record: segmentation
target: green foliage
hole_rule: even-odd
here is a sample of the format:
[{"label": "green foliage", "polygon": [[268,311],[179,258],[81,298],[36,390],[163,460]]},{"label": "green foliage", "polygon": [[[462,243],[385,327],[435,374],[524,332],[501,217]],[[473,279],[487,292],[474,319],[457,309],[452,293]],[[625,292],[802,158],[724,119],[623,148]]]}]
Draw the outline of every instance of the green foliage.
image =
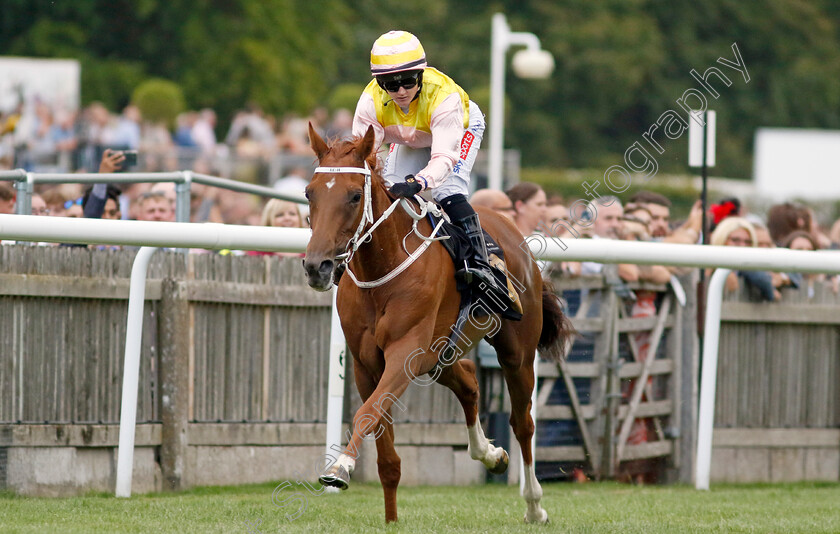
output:
[{"label": "green foliage", "polygon": [[173,127],[177,115],[185,109],[185,104],[182,90],[176,83],[162,79],[150,79],[145,81],[134,90],[131,100],[140,110],[144,119],[153,122],[161,122]]},{"label": "green foliage", "polygon": [[331,92],[328,101],[328,110],[333,111],[343,108],[353,111],[355,108],[361,94],[364,89],[364,85],[359,84],[346,83],[335,86]]}]

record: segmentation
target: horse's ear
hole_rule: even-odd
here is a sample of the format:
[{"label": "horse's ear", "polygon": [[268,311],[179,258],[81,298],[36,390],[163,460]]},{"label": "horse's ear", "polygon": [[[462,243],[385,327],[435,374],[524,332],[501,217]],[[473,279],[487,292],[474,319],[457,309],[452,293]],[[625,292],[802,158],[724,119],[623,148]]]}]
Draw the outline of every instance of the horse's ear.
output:
[{"label": "horse's ear", "polygon": [[317,157],[320,162],[324,154],[326,154],[329,148],[323,139],[319,135],[315,130],[311,122],[309,122],[309,131],[310,145]]},{"label": "horse's ear", "polygon": [[359,151],[362,155],[365,161],[373,152],[374,145],[375,141],[375,132],[372,125],[368,127],[368,128],[359,146]]}]

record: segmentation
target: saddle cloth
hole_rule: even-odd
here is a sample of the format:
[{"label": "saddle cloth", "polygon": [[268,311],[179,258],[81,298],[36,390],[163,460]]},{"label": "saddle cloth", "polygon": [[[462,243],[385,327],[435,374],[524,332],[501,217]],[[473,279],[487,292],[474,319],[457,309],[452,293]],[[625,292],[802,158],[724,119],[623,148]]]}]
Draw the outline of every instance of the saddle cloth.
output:
[{"label": "saddle cloth", "polygon": [[[444,220],[438,235],[450,237],[440,242],[449,253],[453,261],[456,271],[463,269],[465,264],[470,265],[474,254],[474,249],[464,230],[456,225]],[[505,262],[503,250],[486,231],[482,229],[484,236],[492,272],[501,288],[509,287],[507,274],[503,269]],[[461,311],[483,296],[487,294],[479,288],[468,285],[461,278],[456,278],[457,288],[461,295]],[[484,298],[480,301],[490,307],[491,311],[500,313],[502,317],[514,320],[520,320],[523,315],[509,305],[497,306],[493,298]],[[431,213],[427,215],[433,227],[437,224],[440,219]],[[502,261],[494,261],[493,256],[497,258]]]}]

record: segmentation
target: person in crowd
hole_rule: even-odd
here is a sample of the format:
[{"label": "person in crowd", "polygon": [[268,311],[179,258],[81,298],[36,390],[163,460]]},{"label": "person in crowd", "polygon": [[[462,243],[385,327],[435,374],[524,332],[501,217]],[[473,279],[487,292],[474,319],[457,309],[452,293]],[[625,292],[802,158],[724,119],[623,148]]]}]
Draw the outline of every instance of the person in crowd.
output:
[{"label": "person in crowd", "polygon": [[69,199],[65,196],[60,188],[56,187],[45,190],[41,195],[46,204],[51,216],[57,216],[59,217],[64,216],[65,209],[64,205]]},{"label": "person in crowd", "polygon": [[710,205],[709,211],[711,216],[710,227],[710,231],[713,232],[717,225],[724,219],[731,216],[743,216],[741,209],[741,203],[739,199],[735,197],[722,199],[719,203]]},{"label": "person in crowd", "polygon": [[[792,250],[811,251],[820,250],[820,245],[818,240],[815,235],[810,232],[801,230],[797,230],[789,234],[782,243],[782,247]],[[825,280],[825,276],[820,274],[808,274],[796,272],[794,273],[787,273],[792,285],[798,288],[806,288],[809,299],[814,297],[815,292],[814,287],[814,281]]]},{"label": "person in crowd", "polygon": [[513,205],[514,210],[513,219],[523,236],[528,236],[534,233],[540,225],[544,223],[546,215],[546,195],[542,188],[538,185],[530,182],[520,182],[506,191],[507,195],[510,199]]},{"label": "person in crowd", "polygon": [[[623,226],[623,220],[624,212],[623,207],[619,199],[613,196],[605,196],[595,199],[592,203],[595,207],[596,212],[587,211],[594,217],[586,233],[593,239],[620,239]],[[639,280],[639,267],[632,264],[618,264],[618,277],[625,282],[635,282]],[[585,275],[600,274],[604,271],[604,264],[589,261],[581,263],[581,274]]]},{"label": "person in crowd", "polygon": [[43,198],[40,194],[35,193],[31,195],[31,214],[38,216],[50,216],[50,211],[48,208],[46,203]]},{"label": "person in crowd", "polygon": [[50,133],[54,123],[53,112],[49,105],[42,101],[37,101],[35,107],[35,115],[32,121],[30,134],[26,136],[24,161],[23,165],[25,169],[35,172],[49,172],[55,170],[56,158],[56,145]]},{"label": "person in crowd", "polygon": [[222,190],[218,188],[196,183],[191,184],[190,201],[190,221],[196,223],[203,223],[207,222],[220,223],[224,222],[220,209],[217,203],[218,196]]},{"label": "person in crowd", "polygon": [[197,118],[197,114],[193,111],[186,111],[177,115],[175,132],[172,139],[177,147],[193,148],[197,146],[197,144],[193,137],[193,131]]},{"label": "person in crowd", "polygon": [[145,221],[156,221],[175,222],[175,213],[173,203],[164,191],[150,191],[140,196],[138,204],[139,209],[138,214],[138,220]]},{"label": "person in crowd", "polygon": [[141,112],[137,106],[129,104],[124,109],[113,128],[109,133],[107,140],[108,145],[124,147],[127,149],[136,150],[140,147],[141,133]]},{"label": "person in crowd", "polygon": [[831,240],[827,233],[823,231],[819,224],[818,219],[813,208],[806,206],[805,208],[809,214],[810,222],[810,227],[806,231],[810,233],[816,241],[818,246],[817,249],[827,249],[831,248]]},{"label": "person in crowd", "polygon": [[504,313],[518,307],[518,297],[498,282],[492,270],[479,217],[468,201],[471,171],[485,130],[484,117],[480,109],[454,80],[442,72],[427,65],[425,52],[417,37],[406,31],[391,31],[379,37],[372,46],[370,57],[370,72],[373,77],[359,98],[353,121],[353,135],[363,136],[371,127],[375,135],[375,146],[392,143],[382,175],[394,184],[389,189],[394,196],[408,198],[428,189],[455,225],[464,230],[472,245],[468,266],[460,270],[458,276],[478,287],[499,297],[488,299],[502,304],[497,311]]},{"label": "person in crowd", "polygon": [[69,169],[72,165],[72,154],[78,147],[78,140],[75,125],[76,117],[75,113],[62,110],[56,113],[56,120],[50,129],[49,136],[58,154],[58,165],[60,169]]},{"label": "person in crowd", "polygon": [[191,139],[201,150],[203,154],[212,156],[215,152],[217,141],[214,129],[216,125],[217,119],[215,111],[209,108],[204,108],[198,113],[191,130]]},{"label": "person in crowd", "polygon": [[569,233],[567,226],[570,226],[568,210],[564,204],[561,196],[553,195],[547,199],[545,214],[545,225],[552,233],[556,232],[562,236]]},{"label": "person in crowd", "polygon": [[753,226],[756,238],[756,246],[759,248],[775,248],[775,245],[765,224],[756,218],[749,216],[744,218],[749,221]]},{"label": "person in crowd", "polygon": [[0,214],[15,214],[16,193],[12,185],[7,182],[0,182]]},{"label": "person in crowd", "polygon": [[[710,237],[710,245],[718,246],[756,247],[758,242],[754,226],[745,218],[732,216],[722,220]],[[779,290],[784,284],[783,279],[773,277],[772,273],[761,271],[739,271],[728,274],[726,282],[726,290],[731,292],[737,290],[739,286],[739,278],[743,278],[753,294],[757,294],[761,300],[773,302],[780,300],[781,294]],[[712,270],[708,270],[706,275],[711,276]]]},{"label": "person in crowd", "polygon": [[830,230],[829,236],[831,243],[830,249],[836,249],[840,248],[840,219],[837,219],[833,224]]},{"label": "person in crowd", "polygon": [[803,205],[788,202],[771,206],[767,215],[767,226],[773,240],[777,245],[781,246],[787,236],[793,232],[798,230],[805,231],[810,231],[812,224],[810,212]]},{"label": "person in crowd", "polygon": [[[306,228],[298,204],[291,202],[278,199],[271,199],[266,204],[261,214],[260,225],[265,226],[291,228]],[[248,251],[246,255],[268,255],[284,257],[302,257],[305,255],[300,253],[266,252],[256,251]]]},{"label": "person in crowd", "polygon": [[[116,220],[121,218],[120,196],[122,191],[113,185],[102,183],[98,183],[87,189],[81,199],[84,218],[98,218]],[[104,149],[99,167],[99,173],[113,173],[123,168],[126,158],[122,151],[110,149]]]},{"label": "person in crowd", "polygon": [[290,169],[288,173],[273,184],[273,188],[279,192],[293,194],[303,196],[307,185],[309,185],[309,176],[311,176],[311,170],[302,166],[297,166]]},{"label": "person in crowd", "polygon": [[332,121],[329,127],[325,132],[326,138],[334,141],[352,138],[352,131],[353,113],[349,110],[345,108],[339,108],[334,112]]},{"label": "person in crowd", "polygon": [[[641,204],[629,203],[624,208],[624,227],[626,232],[628,228],[627,222],[636,222],[644,227],[643,229],[647,237],[643,240],[648,241],[653,239],[651,229],[653,218],[651,213],[648,208]],[[631,226],[630,229],[634,229],[636,228]]]},{"label": "person in crowd", "polygon": [[[622,225],[620,233],[622,240],[645,242],[651,240],[649,229],[650,220],[649,219],[649,212],[642,208],[638,208],[631,212],[626,211],[622,220]],[[648,218],[646,220],[642,214],[646,214]]]},{"label": "person in crowd", "polygon": [[470,203],[473,207],[484,206],[512,220],[514,215],[514,208],[511,200],[508,195],[501,191],[492,189],[478,189],[470,196]]},{"label": "person in crowd", "polygon": [[702,221],[702,203],[698,200],[693,206],[689,215],[684,224],[671,231],[670,224],[670,209],[672,204],[670,200],[662,195],[651,191],[640,191],[630,197],[629,202],[633,204],[639,204],[646,208],[651,213],[650,232],[654,240],[677,243],[690,244],[696,244],[700,236]]},{"label": "person in crowd", "polygon": [[79,143],[82,154],[81,161],[81,166],[89,172],[99,164],[98,158],[101,154],[102,148],[110,142],[109,138],[111,127],[111,115],[105,106],[100,102],[94,101],[83,111],[79,125]]},{"label": "person in crowd", "polygon": [[78,198],[66,201],[64,205],[65,208],[63,216],[70,218],[80,218],[84,217],[84,214],[82,206],[82,197],[78,197]]},{"label": "person in crowd", "polygon": [[262,110],[257,104],[251,102],[246,105],[246,110],[241,111],[236,114],[224,142],[231,147],[235,147],[243,131],[247,128],[251,139],[266,149],[274,145],[274,133],[272,128],[265,116]]}]

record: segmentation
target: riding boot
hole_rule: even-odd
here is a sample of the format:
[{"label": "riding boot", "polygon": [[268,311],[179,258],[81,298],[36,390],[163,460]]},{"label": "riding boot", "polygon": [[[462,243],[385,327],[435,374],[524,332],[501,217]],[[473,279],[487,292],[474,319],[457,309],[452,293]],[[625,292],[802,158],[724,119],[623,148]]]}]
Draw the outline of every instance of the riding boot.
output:
[{"label": "riding boot", "polygon": [[[503,316],[513,319],[521,318],[522,310],[520,300],[509,279],[504,261],[495,254],[488,255],[487,247],[478,215],[462,195],[452,195],[441,202],[445,211],[449,215],[452,222],[464,230],[469,240],[473,250],[473,255],[463,269],[456,272],[456,277],[464,280],[467,284],[476,289],[478,294],[485,293],[488,298],[482,299],[483,303],[493,311],[502,313]],[[503,287],[491,268],[491,265],[504,275],[507,282],[507,287]]]}]

